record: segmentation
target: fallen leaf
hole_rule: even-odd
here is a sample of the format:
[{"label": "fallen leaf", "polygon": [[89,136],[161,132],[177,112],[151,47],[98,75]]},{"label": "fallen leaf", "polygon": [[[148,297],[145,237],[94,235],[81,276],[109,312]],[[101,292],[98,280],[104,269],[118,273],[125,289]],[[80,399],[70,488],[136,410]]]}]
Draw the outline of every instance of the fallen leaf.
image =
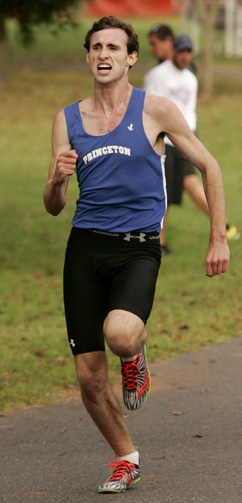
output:
[{"label": "fallen leaf", "polygon": [[43,357],[45,356],[47,351],[45,350],[47,349],[41,349],[34,352],[35,357],[36,356],[39,357]]},{"label": "fallen leaf", "polygon": [[33,274],[33,275],[37,280],[42,278],[44,276],[44,272],[42,271],[38,271]]}]

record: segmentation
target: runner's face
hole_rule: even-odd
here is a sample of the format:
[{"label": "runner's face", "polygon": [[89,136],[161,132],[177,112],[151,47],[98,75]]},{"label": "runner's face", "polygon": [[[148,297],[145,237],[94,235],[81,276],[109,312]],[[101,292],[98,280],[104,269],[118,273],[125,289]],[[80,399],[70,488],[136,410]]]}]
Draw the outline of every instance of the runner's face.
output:
[{"label": "runner's face", "polygon": [[176,67],[182,70],[182,69],[187,68],[190,64],[192,60],[193,55],[191,50],[186,49],[184,50],[179,52],[177,51],[174,52],[173,61]]},{"label": "runner's face", "polygon": [[160,60],[166,60],[168,57],[168,52],[170,45],[170,43],[168,37],[164,40],[160,40],[155,34],[151,34],[149,37],[150,50],[154,56],[156,58]]},{"label": "runner's face", "polygon": [[103,84],[112,82],[119,79],[128,73],[129,66],[133,65],[137,59],[137,52],[128,55],[127,48],[128,36],[124,30],[117,28],[112,28],[110,29],[105,29],[92,34],[90,42],[90,50],[87,54],[86,58],[91,72],[96,81]]}]

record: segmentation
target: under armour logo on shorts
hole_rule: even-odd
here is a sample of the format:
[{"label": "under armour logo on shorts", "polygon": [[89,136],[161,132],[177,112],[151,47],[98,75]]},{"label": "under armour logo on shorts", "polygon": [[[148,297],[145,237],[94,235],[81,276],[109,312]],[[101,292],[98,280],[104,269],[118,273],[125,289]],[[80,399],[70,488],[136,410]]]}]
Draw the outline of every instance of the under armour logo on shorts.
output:
[{"label": "under armour logo on shorts", "polygon": [[135,235],[130,233],[126,233],[126,235],[123,239],[127,241],[130,241],[132,238],[140,240],[138,241],[140,242],[144,242],[146,241],[145,236],[147,234],[143,233],[138,234],[140,235]]}]

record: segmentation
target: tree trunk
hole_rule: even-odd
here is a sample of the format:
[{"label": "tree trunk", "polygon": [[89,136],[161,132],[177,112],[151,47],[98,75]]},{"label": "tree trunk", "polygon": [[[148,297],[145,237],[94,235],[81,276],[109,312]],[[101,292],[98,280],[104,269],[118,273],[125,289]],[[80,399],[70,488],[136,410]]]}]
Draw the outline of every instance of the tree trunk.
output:
[{"label": "tree trunk", "polygon": [[0,15],[0,42],[2,42],[6,40],[6,36],[5,21],[3,17],[1,16],[1,12]]},{"label": "tree trunk", "polygon": [[202,96],[208,98],[212,97],[213,89],[213,48],[214,28],[218,6],[219,0],[213,0],[212,2],[205,0],[197,0],[197,5],[202,28],[203,40],[202,56],[201,67],[200,91]]}]

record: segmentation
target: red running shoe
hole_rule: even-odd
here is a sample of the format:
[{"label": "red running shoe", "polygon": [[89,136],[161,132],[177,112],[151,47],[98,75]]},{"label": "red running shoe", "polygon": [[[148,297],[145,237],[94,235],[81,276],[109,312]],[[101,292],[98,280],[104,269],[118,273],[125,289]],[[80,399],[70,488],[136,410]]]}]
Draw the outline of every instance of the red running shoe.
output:
[{"label": "red running shoe", "polygon": [[139,465],[134,464],[124,460],[118,461],[111,461],[107,464],[111,467],[111,476],[103,484],[99,485],[98,490],[99,493],[119,493],[125,491],[128,487],[137,483],[140,479],[141,474]]},{"label": "red running shoe", "polygon": [[133,361],[129,362],[121,362],[122,383],[123,391],[123,398],[125,406],[130,410],[135,410],[142,406],[147,399],[148,395],[150,391],[151,383],[151,379],[146,359],[146,351],[145,346],[136,356]]}]

